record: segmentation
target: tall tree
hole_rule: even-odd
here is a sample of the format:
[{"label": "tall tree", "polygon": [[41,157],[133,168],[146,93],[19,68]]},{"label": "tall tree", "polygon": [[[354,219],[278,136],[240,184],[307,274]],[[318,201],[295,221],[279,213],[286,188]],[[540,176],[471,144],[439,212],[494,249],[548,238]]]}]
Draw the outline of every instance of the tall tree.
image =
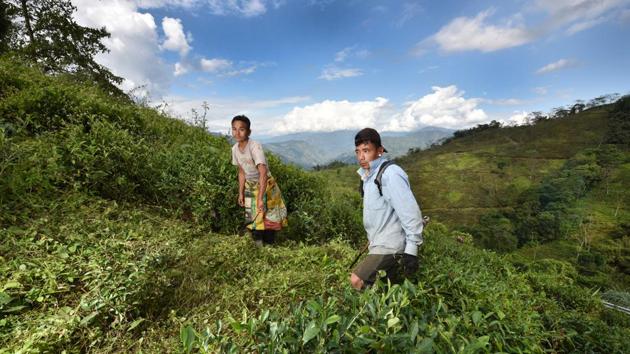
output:
[{"label": "tall tree", "polygon": [[5,1],[4,0],[0,0],[0,53],[5,51],[9,48],[8,41],[9,43],[10,32],[12,28],[12,10],[15,8]]},{"label": "tall tree", "polygon": [[113,74],[105,67],[97,63],[94,58],[97,54],[109,51],[101,41],[111,35],[103,28],[92,28],[79,25],[72,16],[76,9],[69,0],[8,0],[12,5],[19,9],[16,15],[20,18],[19,25],[20,39],[14,48],[41,64],[44,70],[49,73],[73,73],[78,74],[95,82],[112,94],[122,94],[115,84],[121,83],[123,79]]}]

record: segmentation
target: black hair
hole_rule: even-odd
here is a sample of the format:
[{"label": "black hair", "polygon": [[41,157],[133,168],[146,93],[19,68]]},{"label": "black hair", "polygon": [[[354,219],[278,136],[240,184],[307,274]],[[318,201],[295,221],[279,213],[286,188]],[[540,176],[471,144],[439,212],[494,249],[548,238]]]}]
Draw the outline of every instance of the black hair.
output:
[{"label": "black hair", "polygon": [[[365,143],[370,143],[374,144],[376,148],[382,147],[381,139],[379,133],[375,129],[371,128],[364,128],[355,135],[355,147]],[[383,152],[388,152],[385,148]]]},{"label": "black hair", "polygon": [[237,115],[232,119],[231,124],[232,124],[236,121],[240,121],[244,123],[246,126],[247,130],[251,133],[251,123],[248,117],[244,115]]}]

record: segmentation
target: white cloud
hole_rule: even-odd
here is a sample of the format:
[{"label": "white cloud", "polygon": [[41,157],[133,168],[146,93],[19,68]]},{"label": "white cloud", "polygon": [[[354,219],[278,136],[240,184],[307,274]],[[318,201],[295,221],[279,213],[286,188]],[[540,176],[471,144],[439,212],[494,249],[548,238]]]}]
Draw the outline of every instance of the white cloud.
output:
[{"label": "white cloud", "polygon": [[180,19],[164,17],[162,21],[162,27],[165,34],[166,38],[164,42],[160,48],[173,51],[178,51],[181,56],[185,56],[191,48],[188,42],[188,38],[184,33],[183,26]]},{"label": "white cloud", "polygon": [[275,125],[273,131],[279,134],[306,131],[331,131],[347,129],[359,129],[368,126],[376,126],[382,115],[386,112],[388,104],[388,100],[382,97],[378,97],[371,101],[367,101],[351,102],[346,100],[340,101],[326,100],[322,102],[302,107],[295,107],[280,120]]},{"label": "white cloud", "polygon": [[174,67],[175,67],[174,71],[174,75],[176,76],[180,76],[185,74],[189,72],[189,68],[185,65],[179,62],[177,62]]},{"label": "white cloud", "polygon": [[233,70],[228,71],[220,75],[223,76],[228,77],[232,77],[242,75],[248,75],[253,73],[257,70],[258,66],[259,65],[253,64],[255,65],[248,66],[241,69]]},{"label": "white cloud", "polygon": [[332,65],[325,67],[318,79],[322,79],[330,81],[339,79],[360,76],[364,74],[360,69],[356,68],[340,68]]},{"label": "white cloud", "polygon": [[364,59],[368,57],[372,53],[368,50],[364,49],[359,50],[356,45],[355,46],[347,47],[340,51],[336,53],[334,61],[338,63],[341,63],[345,61],[350,58],[355,58]]},{"label": "white cloud", "polygon": [[277,8],[285,4],[285,0],[133,0],[140,8],[154,8],[173,7],[189,9],[194,8],[203,9],[207,8],[211,14],[222,16],[233,16],[254,17],[266,13],[268,5]]},{"label": "white cloud", "polygon": [[229,60],[220,58],[209,59],[203,58],[199,62],[199,66],[200,70],[217,75],[221,77],[234,77],[236,76],[253,74],[260,67],[275,65],[273,63],[241,62],[236,64]]},{"label": "white cloud", "polygon": [[408,103],[406,108],[403,113],[394,116],[384,130],[397,131],[411,131],[419,128],[423,126],[437,126],[457,129],[472,126],[488,120],[488,117],[482,109],[478,108],[479,100],[474,98],[467,99],[463,97],[464,92],[459,90],[455,85],[444,87],[440,87],[436,86],[432,88],[433,93],[424,96],[416,101]]},{"label": "white cloud", "polygon": [[600,18],[588,20],[582,22],[578,22],[570,26],[567,30],[567,34],[572,35],[579,32],[586,30],[595,26],[603,22],[608,18],[605,17],[600,17]]},{"label": "white cloud", "polygon": [[624,4],[628,4],[628,0],[556,0],[552,1],[544,0],[536,0],[532,3],[534,8],[547,12],[551,17],[550,21],[560,24],[567,24],[579,21],[590,20],[598,18],[604,14]]},{"label": "white cloud", "polygon": [[529,114],[531,113],[524,111],[517,111],[512,114],[508,119],[504,120],[499,120],[506,125],[515,126],[527,124],[529,124]]},{"label": "white cloud", "polygon": [[[518,46],[528,42],[533,39],[532,35],[521,25],[510,23],[500,26],[492,25],[485,22],[488,17],[492,14],[493,10],[489,10],[479,13],[475,18],[460,17],[453,20],[448,24],[440,29],[437,33],[430,38],[430,41],[437,43],[441,50],[447,52],[451,52],[475,50],[479,50],[483,52],[490,52],[502,49]],[[420,46],[425,45],[421,42]]]},{"label": "white cloud", "polygon": [[216,15],[238,15],[246,17],[253,17],[264,14],[267,9],[265,3],[261,0],[207,0],[207,5],[212,13]]},{"label": "white cloud", "polygon": [[135,3],[130,0],[105,0],[101,1],[85,0],[73,0],[73,4],[78,8],[74,15],[77,22],[82,25],[92,27],[106,27],[107,31],[111,33],[111,37],[103,40],[104,44],[110,49],[110,53],[103,53],[96,56],[96,61],[107,67],[115,74],[125,79],[120,88],[127,91],[139,86],[145,86],[145,91],[155,95],[159,95],[165,92],[173,77],[172,67],[160,60],[157,27],[152,14],[139,12]]},{"label": "white cloud", "polygon": [[[571,35],[590,28],[604,22],[625,6],[630,5],[630,0],[529,0],[523,7],[522,11],[501,20],[497,23],[490,23],[489,17],[495,12],[491,9],[481,12],[474,17],[459,17],[454,19],[442,28],[435,34],[419,42],[412,50],[416,55],[422,55],[436,45],[444,52],[475,51],[490,52],[522,45],[549,35],[555,31],[562,30]],[[532,24],[527,26],[523,23],[527,20]]]},{"label": "white cloud", "polygon": [[335,58],[335,62],[341,62],[345,61],[345,60],[354,48],[355,47],[347,47],[342,50],[336,53]]},{"label": "white cloud", "polygon": [[200,3],[200,0],[132,0],[136,5],[141,8],[151,8],[172,7],[176,7],[189,8],[194,6]]},{"label": "white cloud", "polygon": [[225,59],[217,58],[210,59],[202,58],[200,61],[200,65],[202,70],[207,72],[214,73],[228,69],[232,67],[233,63],[230,61]]},{"label": "white cloud", "polygon": [[[207,113],[208,125],[209,130],[227,132],[231,118],[236,115],[241,114],[246,114],[252,119],[255,130],[255,134],[259,132],[264,132],[268,133],[273,127],[274,111],[281,109],[285,109],[285,111],[293,105],[308,101],[311,97],[303,96],[298,96],[284,97],[276,99],[262,100],[229,99],[227,98],[209,98],[203,99],[174,96],[168,96],[163,99],[167,104],[167,111],[171,114],[184,120],[189,121],[192,119],[191,110],[194,109],[201,113],[204,101],[209,105],[209,109]],[[154,102],[155,105],[163,102]]]},{"label": "white cloud", "polygon": [[545,74],[549,73],[570,67],[574,66],[577,63],[573,60],[569,59],[561,59],[555,62],[551,63],[550,63],[542,67],[535,72],[538,74]]}]

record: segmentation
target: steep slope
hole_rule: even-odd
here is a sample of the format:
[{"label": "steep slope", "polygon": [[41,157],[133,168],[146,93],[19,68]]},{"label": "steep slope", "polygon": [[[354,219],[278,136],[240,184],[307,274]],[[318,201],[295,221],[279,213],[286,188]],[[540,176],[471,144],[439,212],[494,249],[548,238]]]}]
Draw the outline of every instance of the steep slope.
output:
[{"label": "steep slope", "polygon": [[9,59],[0,59],[0,352],[175,352],[181,350],[271,352],[371,351],[512,352],[574,351],[621,352],[630,345],[629,322],[601,306],[598,294],[577,285],[577,274],[563,264],[544,261],[513,265],[500,255],[474,248],[469,235],[451,231],[437,222],[428,227],[423,268],[411,282],[389,288],[376,287],[360,294],[350,288],[347,281],[349,262],[357,255],[352,243],[363,242],[357,193],[340,190],[326,180],[281,163],[270,155],[270,166],[281,185],[290,210],[290,227],[282,233],[277,248],[256,248],[248,238],[236,236],[242,216],[235,204],[235,169],[230,164],[228,141],[128,101],[109,98],[90,84],[77,82],[74,77],[47,77],[34,68]]}]

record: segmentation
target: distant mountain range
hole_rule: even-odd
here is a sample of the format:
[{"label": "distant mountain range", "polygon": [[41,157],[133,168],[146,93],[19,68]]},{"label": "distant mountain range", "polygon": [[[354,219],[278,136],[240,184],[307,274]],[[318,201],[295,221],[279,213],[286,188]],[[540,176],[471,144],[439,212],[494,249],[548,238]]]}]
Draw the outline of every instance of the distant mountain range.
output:
[{"label": "distant mountain range", "polygon": [[[278,155],[284,162],[294,164],[309,169],[317,165],[324,165],[334,161],[341,161],[345,163],[356,163],[354,152],[354,137],[357,131],[353,130],[340,130],[342,131],[297,133],[280,136],[257,138],[263,143],[264,148]],[[385,132],[381,134],[383,144],[388,150],[388,156],[392,158],[404,155],[409,149],[416,148],[422,149],[427,147],[441,139],[452,136],[454,130],[437,127],[427,127],[413,132]]]}]

